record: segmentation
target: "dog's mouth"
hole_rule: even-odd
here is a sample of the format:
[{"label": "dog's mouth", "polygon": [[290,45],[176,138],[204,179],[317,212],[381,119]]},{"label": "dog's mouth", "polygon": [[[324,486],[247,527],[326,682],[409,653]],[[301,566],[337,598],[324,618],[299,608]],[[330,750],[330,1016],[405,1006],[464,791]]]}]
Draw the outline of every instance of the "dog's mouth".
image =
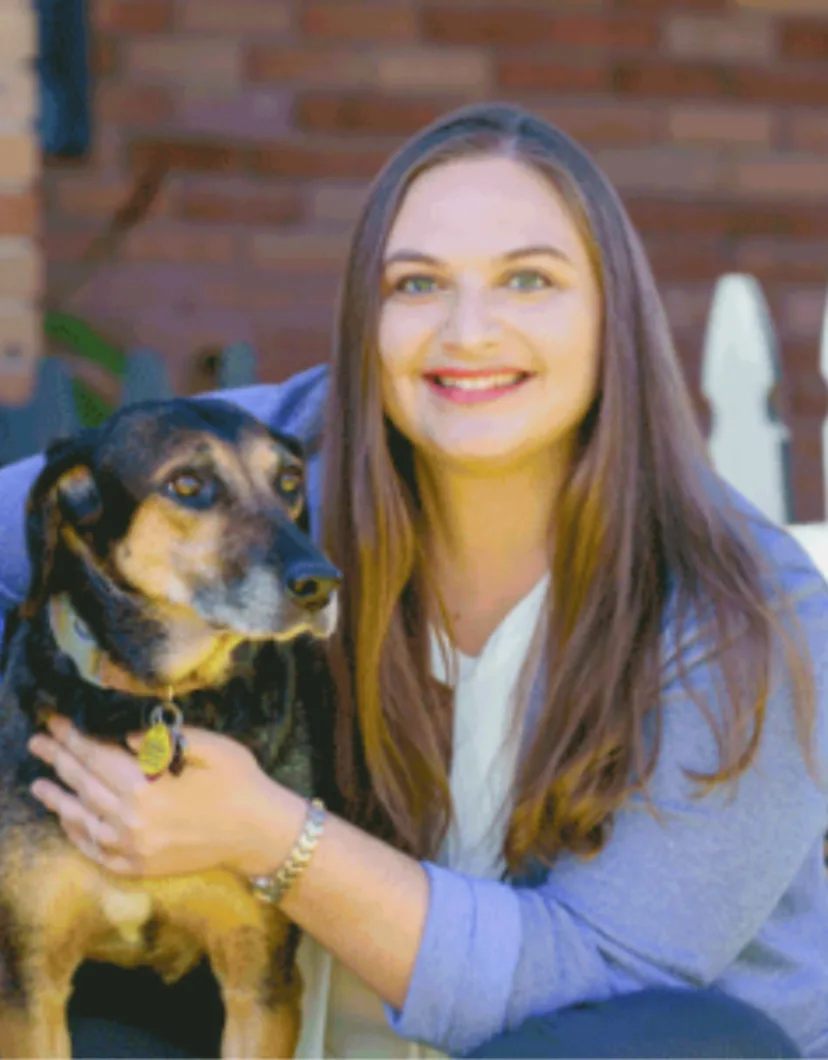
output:
[{"label": "dog's mouth", "polygon": [[276,573],[265,567],[255,567],[230,584],[208,584],[199,586],[193,595],[192,606],[197,615],[218,632],[228,633],[250,640],[266,640],[287,641],[306,633],[317,639],[328,638],[336,626],[338,611],[338,593],[333,583],[320,586],[319,580],[306,579],[291,592],[287,591]]}]

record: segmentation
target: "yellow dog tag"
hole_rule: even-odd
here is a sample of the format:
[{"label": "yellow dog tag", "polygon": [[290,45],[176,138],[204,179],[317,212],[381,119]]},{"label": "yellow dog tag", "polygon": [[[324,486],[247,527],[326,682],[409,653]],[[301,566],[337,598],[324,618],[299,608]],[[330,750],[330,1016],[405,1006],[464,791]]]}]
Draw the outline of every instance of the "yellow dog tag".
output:
[{"label": "yellow dog tag", "polygon": [[138,751],[138,763],[143,773],[150,778],[157,777],[168,769],[174,757],[174,743],[172,733],[164,721],[158,721],[147,730],[142,739]]}]

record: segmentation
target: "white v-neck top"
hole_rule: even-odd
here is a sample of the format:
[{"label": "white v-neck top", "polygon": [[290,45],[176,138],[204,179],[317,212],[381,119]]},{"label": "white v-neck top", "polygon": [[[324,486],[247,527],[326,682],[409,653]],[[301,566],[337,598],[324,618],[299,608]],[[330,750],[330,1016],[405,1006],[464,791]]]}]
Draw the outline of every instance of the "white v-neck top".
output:
[{"label": "white v-neck top", "polygon": [[[520,728],[515,699],[521,673],[542,621],[550,578],[547,573],[505,617],[477,656],[471,657],[452,649],[445,637],[432,630],[431,663],[433,677],[454,688],[453,746],[450,780],[454,816],[437,861],[453,870],[480,878],[499,879],[505,868],[501,853],[509,809],[510,790],[519,749]],[[305,982],[302,1032],[296,1055],[301,1058],[407,1058],[441,1057],[446,1054],[403,1040],[389,1028],[380,997],[307,934],[300,945],[299,960]]]}]

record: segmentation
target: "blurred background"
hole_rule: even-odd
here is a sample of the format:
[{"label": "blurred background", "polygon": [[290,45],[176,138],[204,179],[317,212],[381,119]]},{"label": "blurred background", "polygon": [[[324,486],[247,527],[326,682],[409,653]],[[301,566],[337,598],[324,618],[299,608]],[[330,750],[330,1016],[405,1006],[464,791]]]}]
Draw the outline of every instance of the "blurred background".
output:
[{"label": "blurred background", "polygon": [[725,273],[748,273],[761,283],[775,329],[777,366],[770,411],[790,428],[792,518],[823,518],[822,428],[827,401],[819,363],[828,260],[828,0],[37,0],[0,0],[0,401],[17,406],[31,399],[39,356],[55,352],[86,387],[88,416],[117,401],[125,351],[156,350],[176,391],[188,393],[215,383],[218,350],[240,341],[253,347],[257,379],[272,382],[327,358],[337,284],[350,231],[370,178],[401,139],[449,109],[473,100],[518,100],[561,126],[591,150],[619,189],[649,250],[701,417],[707,424],[710,410],[701,393],[702,352],[714,288]]}]

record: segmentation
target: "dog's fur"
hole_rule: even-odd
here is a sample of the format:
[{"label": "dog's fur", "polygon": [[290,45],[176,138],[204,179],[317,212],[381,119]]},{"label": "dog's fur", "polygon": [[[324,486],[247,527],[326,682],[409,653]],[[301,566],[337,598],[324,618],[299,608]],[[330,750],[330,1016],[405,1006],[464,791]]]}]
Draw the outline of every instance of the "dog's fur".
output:
[{"label": "dog's fur", "polygon": [[[130,967],[148,965],[172,983],[206,955],[220,986],[226,1014],[222,1056],[292,1056],[297,1038],[301,984],[294,962],[298,931],[275,909],[259,902],[243,879],[224,869],[180,877],[145,879],[115,877],[78,852],[27,789],[34,776],[53,773],[27,753],[27,740],[50,712],[67,714],[82,731],[117,742],[147,725],[151,709],[171,690],[187,724],[227,732],[248,746],[267,773],[307,796],[315,789],[314,719],[297,692],[297,677],[317,659],[312,643],[334,628],[339,574],[308,539],[300,447],[226,402],[174,400],[125,408],[101,427],[54,446],[30,494],[26,525],[32,579],[27,599],[8,620],[4,648],[5,674],[0,698],[0,1056],[70,1056],[66,1011],[75,971],[87,959]],[[68,605],[109,666],[93,681],[55,636],[54,601]]]}]

